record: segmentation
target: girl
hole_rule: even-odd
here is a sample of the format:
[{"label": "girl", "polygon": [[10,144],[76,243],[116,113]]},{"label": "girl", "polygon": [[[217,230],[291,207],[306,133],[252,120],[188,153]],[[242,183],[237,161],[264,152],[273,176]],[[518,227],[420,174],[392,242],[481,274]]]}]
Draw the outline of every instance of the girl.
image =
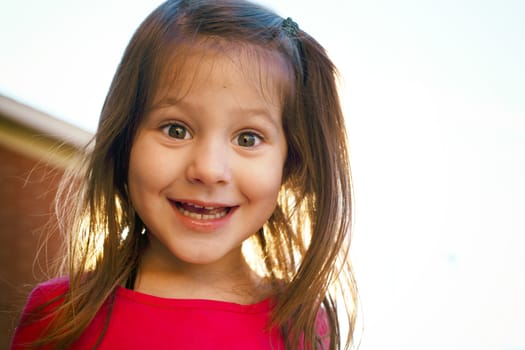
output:
[{"label": "girl", "polygon": [[[97,349],[340,349],[342,340],[349,347],[354,323],[356,290],[347,258],[351,217],[351,183],[344,122],[336,89],[336,70],[321,46],[290,19],[284,19],[264,8],[242,0],[169,0],[156,9],[139,27],[127,47],[104,104],[93,147],[88,152],[83,172],[71,176],[58,195],[67,255],[60,274],[69,276],[42,283],[32,292],[11,345],[14,350],[27,347]],[[345,301],[350,329],[344,340],[337,320],[342,311],[336,308],[336,295],[338,301]]]}]

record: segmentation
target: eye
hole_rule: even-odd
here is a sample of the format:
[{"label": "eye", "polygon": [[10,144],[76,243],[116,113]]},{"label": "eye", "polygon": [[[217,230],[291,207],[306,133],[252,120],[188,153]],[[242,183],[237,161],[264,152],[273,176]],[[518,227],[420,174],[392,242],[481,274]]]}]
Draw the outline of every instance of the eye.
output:
[{"label": "eye", "polygon": [[183,140],[190,139],[191,137],[190,133],[186,127],[180,124],[176,124],[175,123],[164,126],[162,129],[164,133],[168,136],[172,138]]},{"label": "eye", "polygon": [[235,143],[242,147],[253,147],[258,145],[262,141],[262,137],[259,135],[253,132],[241,132],[236,138]]}]

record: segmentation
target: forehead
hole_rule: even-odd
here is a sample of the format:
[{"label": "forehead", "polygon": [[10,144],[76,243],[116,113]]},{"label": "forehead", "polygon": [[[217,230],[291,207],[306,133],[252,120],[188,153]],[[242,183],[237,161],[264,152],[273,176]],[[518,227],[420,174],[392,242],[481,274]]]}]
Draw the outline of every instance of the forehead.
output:
[{"label": "forehead", "polygon": [[154,91],[152,105],[154,106],[169,94],[171,98],[183,98],[193,90],[213,79],[224,79],[225,84],[235,85],[244,84],[246,88],[257,92],[266,102],[282,106],[285,95],[289,94],[292,88],[291,70],[288,66],[286,60],[277,51],[249,45],[235,44],[210,39],[203,40],[196,44],[179,46],[167,57],[159,70],[159,76],[156,80],[156,86],[152,87]]}]

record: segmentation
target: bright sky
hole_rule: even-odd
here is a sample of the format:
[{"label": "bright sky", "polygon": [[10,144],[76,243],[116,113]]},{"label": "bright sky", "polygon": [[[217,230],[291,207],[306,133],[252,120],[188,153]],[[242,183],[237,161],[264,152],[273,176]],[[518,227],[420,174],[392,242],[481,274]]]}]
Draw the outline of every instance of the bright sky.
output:
[{"label": "bright sky", "polygon": [[[383,350],[447,349],[452,350],[525,350],[525,20],[525,0],[331,0],[317,1],[267,0],[263,2],[285,16],[291,16],[326,47],[343,74],[342,96],[347,114],[356,197],[356,217],[353,254],[361,296],[361,350]],[[147,0],[93,0],[89,2],[74,0],[27,0],[0,2],[0,92],[91,131],[95,130],[99,111],[114,71],[126,44],[137,25],[161,1]]]}]

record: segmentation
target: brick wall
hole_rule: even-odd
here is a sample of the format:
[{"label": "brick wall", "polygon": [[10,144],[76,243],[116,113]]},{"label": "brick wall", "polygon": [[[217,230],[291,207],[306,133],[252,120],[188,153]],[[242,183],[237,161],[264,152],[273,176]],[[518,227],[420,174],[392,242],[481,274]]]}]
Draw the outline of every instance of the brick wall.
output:
[{"label": "brick wall", "polygon": [[12,335],[12,331],[27,297],[36,282],[46,279],[46,266],[56,254],[59,242],[55,239],[48,244],[47,251],[48,255],[47,259],[42,255],[40,259],[36,259],[38,247],[45,234],[44,226],[52,216],[52,203],[59,179],[62,174],[62,170],[54,168],[28,156],[4,147],[0,145],[0,349],[7,349]]}]

